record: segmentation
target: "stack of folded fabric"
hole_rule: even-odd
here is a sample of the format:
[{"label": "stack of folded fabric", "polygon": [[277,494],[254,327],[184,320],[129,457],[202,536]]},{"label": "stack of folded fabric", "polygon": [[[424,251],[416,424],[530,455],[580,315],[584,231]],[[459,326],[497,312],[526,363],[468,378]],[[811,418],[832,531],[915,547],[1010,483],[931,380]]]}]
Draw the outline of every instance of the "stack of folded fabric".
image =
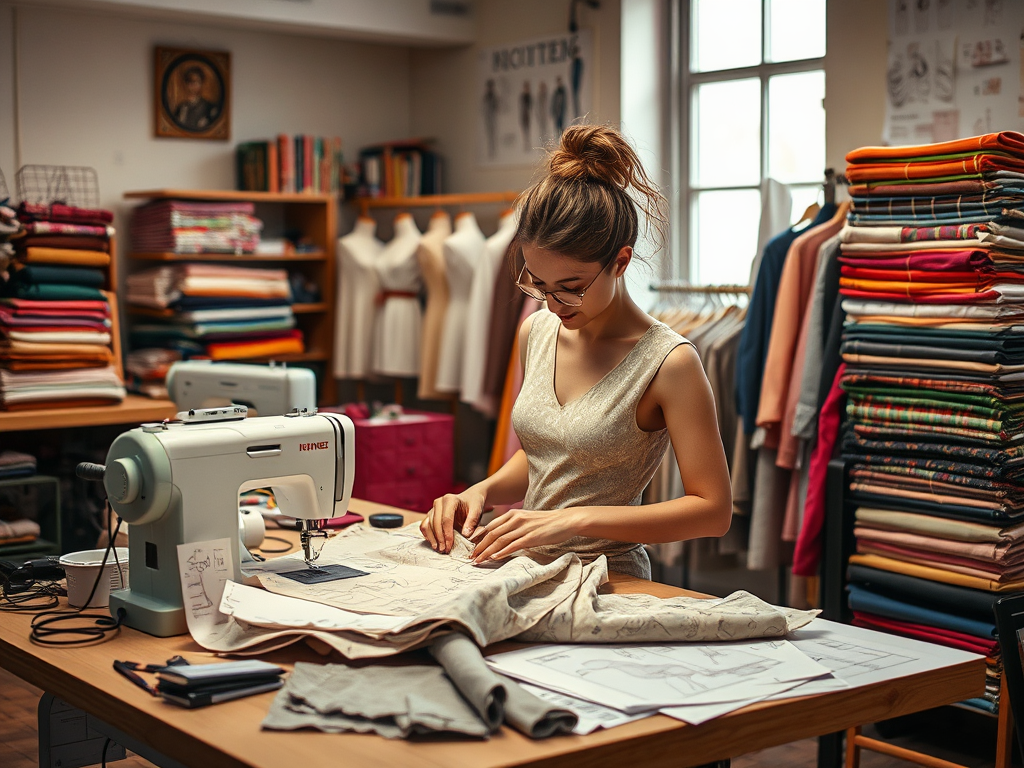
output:
[{"label": "stack of folded fabric", "polygon": [[144,348],[127,353],[125,360],[125,369],[128,388],[133,392],[154,398],[168,398],[168,391],[165,384],[166,376],[172,364],[182,359],[181,353],[173,349]]},{"label": "stack of folded fabric", "polygon": [[185,357],[203,356],[218,360],[243,359],[304,352],[302,332],[295,327],[288,276],[284,270],[234,267],[225,265],[185,263],[158,267],[130,276],[127,281],[127,299],[141,319],[132,324],[130,335],[133,349],[173,349]]},{"label": "stack of folded fabric", "polygon": [[0,454],[0,480],[33,476],[37,470],[37,461],[35,456],[22,452],[10,450],[2,450]]},{"label": "stack of folded fabric", "polygon": [[111,211],[79,208],[56,203],[49,205],[22,203],[17,210],[22,229],[14,241],[15,257],[0,288],[0,409],[26,409],[65,405],[107,405],[121,402],[126,393],[114,365],[111,332],[111,309],[104,291],[111,258],[109,247]]},{"label": "stack of folded fabric", "polygon": [[992,606],[999,593],[1024,588],[1024,331],[1024,135],[1001,133],[927,146],[858,149],[847,156],[853,204],[849,225],[841,232],[841,292],[847,317],[842,346],[848,422],[843,448],[849,471],[851,496],[862,505],[856,513],[857,554],[851,559],[849,603],[858,624],[987,654],[990,680],[984,697],[968,702],[983,710],[997,711],[1000,664]]},{"label": "stack of folded fabric", "polygon": [[205,253],[226,253],[233,254],[254,253],[260,241],[262,222],[254,216],[255,206],[253,202],[210,202],[167,200],[158,200],[139,207],[134,212],[131,225],[132,247],[136,253],[155,252],[186,254]]}]

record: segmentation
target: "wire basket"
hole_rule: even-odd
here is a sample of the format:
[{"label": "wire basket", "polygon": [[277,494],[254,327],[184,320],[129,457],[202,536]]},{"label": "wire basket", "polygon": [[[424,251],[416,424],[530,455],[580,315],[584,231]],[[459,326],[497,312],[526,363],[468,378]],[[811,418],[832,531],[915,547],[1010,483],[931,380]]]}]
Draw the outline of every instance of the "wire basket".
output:
[{"label": "wire basket", "polygon": [[9,204],[10,194],[3,171],[0,168],[0,204]]},{"label": "wire basket", "polygon": [[26,165],[17,171],[15,181],[18,198],[21,202],[33,204],[46,205],[57,203],[84,208],[99,208],[99,193],[97,173],[94,168],[79,166],[47,165]]}]

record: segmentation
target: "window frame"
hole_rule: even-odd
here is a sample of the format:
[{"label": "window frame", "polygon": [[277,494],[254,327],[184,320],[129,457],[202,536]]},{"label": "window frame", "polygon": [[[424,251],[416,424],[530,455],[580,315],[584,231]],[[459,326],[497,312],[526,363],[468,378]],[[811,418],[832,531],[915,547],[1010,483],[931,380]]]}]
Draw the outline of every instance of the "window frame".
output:
[{"label": "window frame", "polygon": [[[669,111],[670,163],[676,183],[671,184],[669,201],[671,233],[669,247],[675,256],[663,271],[662,278],[673,281],[690,282],[695,257],[694,248],[693,218],[697,196],[704,191],[758,190],[763,199],[768,178],[769,149],[768,120],[768,97],[769,81],[772,76],[819,71],[826,72],[825,63],[827,52],[823,56],[784,62],[766,62],[770,44],[770,0],[761,0],[761,64],[704,72],[692,72],[692,43],[694,4],[689,0],[672,0],[670,10],[670,44]],[[696,113],[697,88],[704,84],[755,78],[760,82],[760,154],[759,183],[755,185],[717,186],[696,186],[691,176],[695,147],[692,121]],[[790,182],[791,187],[806,187],[822,181]],[[737,283],[745,282],[742,276],[737,276]]]}]

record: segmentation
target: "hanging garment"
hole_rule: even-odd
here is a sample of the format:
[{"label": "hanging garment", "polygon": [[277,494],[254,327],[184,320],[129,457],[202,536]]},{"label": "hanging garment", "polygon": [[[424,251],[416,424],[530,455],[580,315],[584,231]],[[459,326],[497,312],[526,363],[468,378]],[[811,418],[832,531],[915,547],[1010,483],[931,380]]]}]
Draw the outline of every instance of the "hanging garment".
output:
[{"label": "hanging garment", "polygon": [[[660,322],[655,322],[614,369],[581,396],[561,405],[555,392],[556,351],[561,322],[551,311],[534,314],[528,345],[524,381],[512,415],[513,425],[525,451],[529,467],[529,485],[523,508],[534,510],[554,510],[583,505],[638,506],[643,491],[655,473],[670,443],[668,431],[644,432],[636,425],[636,406],[668,354],[678,345],[690,343]],[[641,544],[576,537],[559,544],[533,549],[544,556],[557,556],[565,552],[576,552],[587,561],[605,553],[611,569],[650,579],[650,563]]]},{"label": "hanging garment", "polygon": [[450,215],[439,210],[430,219],[427,232],[420,241],[417,251],[417,257],[423,277],[426,290],[426,307],[424,313],[418,393],[419,399],[433,399],[444,396],[435,387],[442,333],[449,300],[449,293],[442,243],[452,232]]},{"label": "hanging garment", "polygon": [[460,392],[460,399],[486,415],[492,417],[497,413],[498,400],[491,394],[484,391],[484,383],[488,345],[490,340],[490,319],[496,278],[505,260],[506,254],[517,227],[518,218],[513,211],[508,211],[499,220],[499,227],[496,233],[487,239],[484,255],[477,264],[470,290],[465,328],[464,350]]},{"label": "hanging garment", "polygon": [[373,371],[381,375],[413,377],[419,374],[420,343],[422,323],[419,294],[423,282],[416,255],[421,236],[411,215],[401,212],[395,219],[394,236],[386,245],[375,263],[382,291],[380,297],[382,304],[378,310],[374,331]]},{"label": "hanging garment", "polygon": [[338,277],[334,367],[335,378],[363,379],[370,371],[374,319],[377,309],[375,301],[380,286],[375,265],[385,245],[375,237],[376,221],[370,217],[360,217],[351,233],[339,239],[337,246],[338,260]]},{"label": "hanging garment", "polygon": [[457,216],[453,234],[444,240],[443,248],[449,295],[449,301],[441,341],[435,388],[441,392],[458,392],[460,387],[464,360],[465,325],[476,321],[467,314],[474,272],[485,254],[486,240],[473,213],[465,212]]}]

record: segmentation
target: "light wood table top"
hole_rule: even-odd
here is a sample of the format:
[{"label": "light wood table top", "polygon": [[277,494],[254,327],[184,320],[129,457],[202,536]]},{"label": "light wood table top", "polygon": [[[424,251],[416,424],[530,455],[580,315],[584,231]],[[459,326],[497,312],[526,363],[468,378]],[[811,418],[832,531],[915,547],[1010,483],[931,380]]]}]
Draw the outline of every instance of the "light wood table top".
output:
[{"label": "light wood table top", "polygon": [[[275,694],[268,693],[190,711],[155,699],[117,674],[111,666],[114,659],[160,664],[177,653],[197,664],[214,660],[188,636],[159,639],[125,627],[113,640],[84,648],[40,647],[29,641],[29,615],[0,613],[0,665],[28,682],[88,712],[173,759],[189,766],[284,768],[383,766],[454,768],[466,767],[545,766],[564,768],[617,768],[635,763],[646,766],[692,766],[891,717],[907,714],[981,695],[984,685],[984,659],[868,686],[795,699],[753,705],[695,727],[660,715],[585,736],[569,735],[534,741],[507,727],[487,741],[456,739],[387,740],[374,735],[260,731],[260,724]],[[688,593],[669,586],[614,574],[607,589],[617,593],[646,593],[664,597]],[[260,658],[290,668],[295,661],[339,662],[339,657],[320,657],[301,642]],[[353,500],[350,510],[366,516],[379,511],[401,511],[373,503]],[[501,642],[487,652],[511,649],[519,644]],[[421,516],[405,512],[408,523]]]}]

